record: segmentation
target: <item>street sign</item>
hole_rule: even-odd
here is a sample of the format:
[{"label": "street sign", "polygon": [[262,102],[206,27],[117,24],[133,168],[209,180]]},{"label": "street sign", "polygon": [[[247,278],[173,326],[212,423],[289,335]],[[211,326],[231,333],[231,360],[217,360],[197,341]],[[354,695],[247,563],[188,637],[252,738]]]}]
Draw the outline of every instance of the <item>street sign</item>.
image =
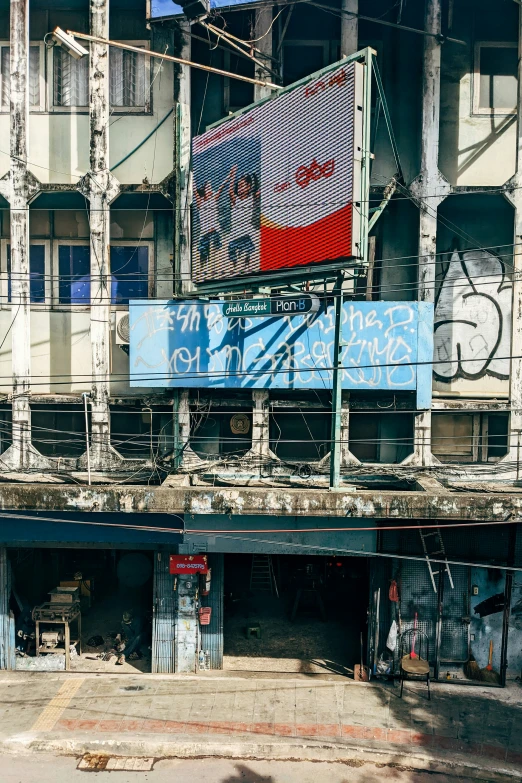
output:
[{"label": "street sign", "polygon": [[223,316],[229,317],[283,316],[294,315],[300,315],[317,312],[319,308],[319,300],[316,295],[308,294],[304,294],[293,297],[278,297],[241,300],[226,302],[223,306]]}]

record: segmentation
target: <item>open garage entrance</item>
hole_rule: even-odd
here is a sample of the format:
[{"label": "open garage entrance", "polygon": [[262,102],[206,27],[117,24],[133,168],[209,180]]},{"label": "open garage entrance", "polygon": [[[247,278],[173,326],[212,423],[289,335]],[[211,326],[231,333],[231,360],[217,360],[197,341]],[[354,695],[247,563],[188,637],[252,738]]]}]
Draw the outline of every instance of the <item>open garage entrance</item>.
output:
[{"label": "open garage entrance", "polygon": [[353,666],[361,660],[360,636],[362,632],[364,651],[366,647],[369,574],[367,558],[294,555],[225,554],[224,619],[224,654],[223,669],[232,671],[296,672],[314,674],[334,673],[353,677]]},{"label": "open garage entrance", "polygon": [[[15,662],[17,670],[55,671],[68,668],[72,671],[126,673],[151,671],[151,641],[153,562],[153,552],[109,549],[70,548],[14,548],[9,550],[12,583],[10,605],[15,625]],[[118,633],[123,637],[124,649],[117,638]]]}]

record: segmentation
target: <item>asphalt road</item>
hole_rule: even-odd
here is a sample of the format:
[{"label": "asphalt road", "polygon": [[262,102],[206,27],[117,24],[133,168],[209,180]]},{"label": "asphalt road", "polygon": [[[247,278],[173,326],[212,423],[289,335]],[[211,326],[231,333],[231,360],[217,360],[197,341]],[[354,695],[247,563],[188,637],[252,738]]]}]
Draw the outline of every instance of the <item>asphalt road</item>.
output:
[{"label": "asphalt road", "polygon": [[0,758],[0,776],[2,783],[107,783],[192,783],[275,783],[348,783],[455,783],[467,783],[471,779],[386,767],[380,768],[368,762],[356,767],[338,763],[278,761],[242,761],[221,759],[161,760],[155,762],[152,770],[147,772],[129,771],[82,771],[78,769],[79,759],[70,757],[57,757],[32,754],[24,756],[4,756]]}]

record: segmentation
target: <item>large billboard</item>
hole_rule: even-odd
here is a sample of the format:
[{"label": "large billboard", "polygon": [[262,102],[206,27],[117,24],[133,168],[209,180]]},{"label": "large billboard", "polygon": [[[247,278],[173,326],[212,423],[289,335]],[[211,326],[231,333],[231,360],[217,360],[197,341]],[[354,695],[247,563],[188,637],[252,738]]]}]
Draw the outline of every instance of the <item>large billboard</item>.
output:
[{"label": "large billboard", "polygon": [[[322,302],[318,311],[303,315],[244,317],[231,314],[226,302],[177,301],[159,300],[147,302],[136,300],[130,302],[130,387],[266,389],[331,389],[333,376],[335,313],[333,304]],[[418,302],[353,302],[344,302],[342,321],[342,385],[344,389],[361,390],[417,391],[417,405],[421,410],[431,405],[433,341],[433,304]]]},{"label": "large billboard", "polygon": [[193,187],[192,276],[195,283],[275,272],[297,266],[343,261],[359,256],[359,215],[361,178],[364,66],[359,62],[342,62],[270,100],[259,104],[195,137],[192,145]]}]

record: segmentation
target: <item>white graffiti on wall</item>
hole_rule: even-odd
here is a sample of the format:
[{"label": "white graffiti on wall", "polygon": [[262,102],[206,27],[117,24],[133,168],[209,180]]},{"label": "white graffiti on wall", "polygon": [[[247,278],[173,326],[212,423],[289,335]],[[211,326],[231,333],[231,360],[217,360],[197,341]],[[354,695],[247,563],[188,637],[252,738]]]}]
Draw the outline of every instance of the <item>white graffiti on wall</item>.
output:
[{"label": "white graffiti on wall", "polygon": [[512,304],[512,282],[507,276],[504,262],[494,254],[483,250],[463,252],[454,251],[444,269],[442,282],[435,304],[434,347],[434,375],[436,380],[448,383],[458,378],[476,380],[488,375],[501,379],[509,378],[509,364]]},{"label": "white graffiti on wall", "polygon": [[[160,385],[167,380],[168,385],[252,386],[304,387],[331,388],[335,323],[335,312],[333,306],[319,313],[306,316],[275,318],[235,318],[222,316],[222,304],[178,303],[159,303],[146,309],[138,308],[134,317],[131,305],[131,370],[152,386],[156,374],[161,376]],[[416,304],[383,302],[375,303],[346,303],[343,312],[343,339],[345,344],[342,350],[343,384],[346,388],[414,389],[416,382],[418,311]]]}]

